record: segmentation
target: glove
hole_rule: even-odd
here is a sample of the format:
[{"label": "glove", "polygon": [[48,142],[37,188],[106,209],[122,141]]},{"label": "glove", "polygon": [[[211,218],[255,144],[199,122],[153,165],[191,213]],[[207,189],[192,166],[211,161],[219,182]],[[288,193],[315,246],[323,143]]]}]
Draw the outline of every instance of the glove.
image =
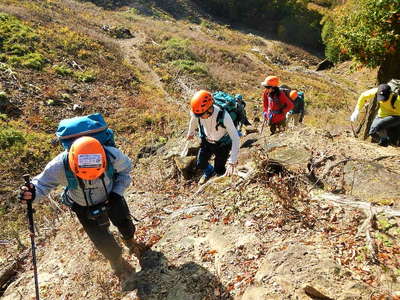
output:
[{"label": "glove", "polygon": [[358,116],[359,112],[358,108],[356,108],[352,114],[350,118],[351,123],[352,122],[355,122]]},{"label": "glove", "polygon": [[225,176],[230,176],[234,174],[237,163],[228,163],[228,167],[227,165],[226,171],[224,175]]},{"label": "glove", "polygon": [[264,119],[267,119],[267,112],[263,112],[263,114],[262,114]]},{"label": "glove", "polygon": [[22,202],[26,202],[30,201],[31,202],[35,199],[36,191],[35,187],[32,183],[28,186],[24,185],[20,187],[19,198],[20,201]]}]

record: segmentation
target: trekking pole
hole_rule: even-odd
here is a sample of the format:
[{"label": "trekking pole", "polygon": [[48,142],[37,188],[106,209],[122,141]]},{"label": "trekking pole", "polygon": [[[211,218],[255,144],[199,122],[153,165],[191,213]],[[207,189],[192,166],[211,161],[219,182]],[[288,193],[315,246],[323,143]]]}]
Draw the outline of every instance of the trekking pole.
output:
[{"label": "trekking pole", "polygon": [[[32,259],[34,274],[36,300],[40,300],[39,293],[39,288],[38,277],[36,259],[36,249],[34,237],[35,236],[33,215],[34,211],[32,207],[32,200],[28,200],[30,201],[27,201],[27,214],[28,218],[30,235],[31,243],[32,255]],[[22,175],[25,182],[25,185],[30,191],[31,189],[30,174]]]},{"label": "trekking pole", "polygon": [[264,119],[260,133],[260,135],[263,131],[266,121],[265,117]]}]

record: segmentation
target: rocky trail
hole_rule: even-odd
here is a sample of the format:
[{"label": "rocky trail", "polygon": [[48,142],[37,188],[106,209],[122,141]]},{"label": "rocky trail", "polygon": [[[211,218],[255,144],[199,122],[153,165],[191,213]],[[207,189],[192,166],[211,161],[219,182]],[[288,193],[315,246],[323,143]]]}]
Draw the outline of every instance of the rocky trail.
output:
[{"label": "rocky trail", "polygon": [[[398,150],[392,147],[383,149],[372,144],[361,143],[358,149],[347,136],[324,137],[324,133],[306,127],[276,135],[258,139],[254,133],[244,137],[240,163],[241,177],[212,179],[210,184],[200,188],[195,184],[182,185],[183,177],[178,174],[177,183],[183,189],[170,193],[156,193],[146,189],[146,185],[137,185],[129,191],[128,202],[132,212],[139,221],[137,237],[153,246],[140,263],[125,254],[137,272],[120,285],[107,264],[94,249],[83,232],[75,229],[80,225],[69,213],[59,216],[57,235],[38,243],[40,285],[43,299],[243,299],[379,299],[383,295],[399,296],[400,288],[395,270],[399,263],[400,208],[398,189],[384,183],[393,176],[393,170],[385,166],[385,160],[399,160]],[[34,289],[30,261],[25,261],[25,269],[8,288],[2,299],[30,299]],[[380,169],[381,181],[370,182],[369,191],[379,187],[386,192],[373,195],[393,202],[378,206],[365,202],[365,187],[357,187],[370,168],[369,163]],[[190,156],[183,158],[179,157],[180,144],[171,142],[152,157],[147,158],[156,166],[159,161],[171,161],[171,167],[183,172],[182,161],[194,159]],[[311,142],[318,136],[322,139],[331,139],[346,148],[352,144],[352,150],[346,153],[347,163],[338,155],[341,149],[333,150]],[[366,166],[358,162],[359,173],[347,170],[352,160],[362,159]],[[351,191],[340,177],[347,177],[346,173],[352,173],[353,185]],[[325,187],[325,191],[312,182],[309,168]],[[317,147],[323,154],[317,160],[310,147]],[[373,161],[380,157],[379,164]]]}]

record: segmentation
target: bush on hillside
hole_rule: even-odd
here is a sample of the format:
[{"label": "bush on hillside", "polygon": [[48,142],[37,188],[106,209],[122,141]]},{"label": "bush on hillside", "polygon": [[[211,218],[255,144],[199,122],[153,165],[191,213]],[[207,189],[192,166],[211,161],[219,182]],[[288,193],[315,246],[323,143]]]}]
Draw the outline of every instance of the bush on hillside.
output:
[{"label": "bush on hillside", "polygon": [[73,74],[73,70],[68,67],[64,65],[54,65],[53,68],[55,72],[59,75],[64,76],[68,76],[72,74]]},{"label": "bush on hillside", "polygon": [[339,61],[349,57],[369,67],[375,67],[380,66],[389,69],[393,68],[393,64],[398,66],[393,70],[392,75],[396,76],[400,75],[400,69],[397,58],[399,54],[400,40],[400,25],[399,21],[400,7],[397,0],[350,0],[344,5],[335,9],[332,15],[323,20],[324,27],[323,34],[323,40],[327,47],[326,55],[330,60]]},{"label": "bush on hillside", "polygon": [[189,40],[187,40],[176,38],[170,38],[162,43],[161,46],[163,50],[162,53],[163,58],[167,61],[176,60],[196,60],[196,56],[193,53],[189,48]]},{"label": "bush on hillside", "polygon": [[0,12],[0,61],[2,61],[13,66],[18,66],[41,70],[45,63],[45,58],[38,51],[38,47],[40,42],[39,35],[33,31],[33,29],[23,23],[16,18]]},{"label": "bush on hillside", "polygon": [[172,65],[176,67],[179,71],[183,71],[184,73],[188,73],[200,76],[204,76],[208,74],[207,68],[205,64],[197,62],[190,60],[176,60],[172,62]]}]

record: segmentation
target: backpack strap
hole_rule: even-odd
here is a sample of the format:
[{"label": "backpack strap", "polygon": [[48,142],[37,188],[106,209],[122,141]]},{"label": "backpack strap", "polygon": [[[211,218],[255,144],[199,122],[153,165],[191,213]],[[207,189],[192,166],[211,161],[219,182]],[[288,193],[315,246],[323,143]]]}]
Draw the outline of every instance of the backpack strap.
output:
[{"label": "backpack strap", "polygon": [[199,137],[202,139],[206,138],[206,137],[203,126],[202,125],[200,121],[200,118],[198,118],[199,132]]},{"label": "backpack strap", "polygon": [[[224,128],[226,128],[224,124],[225,109],[223,109],[221,108],[217,115],[217,120],[216,124],[215,129],[218,130],[218,127],[221,126]],[[204,138],[206,137],[203,126],[202,125],[200,121],[200,118],[198,118],[198,121],[200,133],[200,138]]]},{"label": "backpack strap", "polygon": [[72,189],[76,189],[78,186],[78,182],[76,177],[72,171],[69,165],[68,158],[68,152],[64,152],[63,155],[62,159],[63,161],[64,169],[68,184],[64,191],[65,192],[68,190]]},{"label": "backpack strap", "polygon": [[218,112],[216,121],[216,125],[215,129],[218,130],[219,125],[220,126],[224,128],[226,128],[224,124],[224,118],[226,110],[224,109],[222,109]]}]

